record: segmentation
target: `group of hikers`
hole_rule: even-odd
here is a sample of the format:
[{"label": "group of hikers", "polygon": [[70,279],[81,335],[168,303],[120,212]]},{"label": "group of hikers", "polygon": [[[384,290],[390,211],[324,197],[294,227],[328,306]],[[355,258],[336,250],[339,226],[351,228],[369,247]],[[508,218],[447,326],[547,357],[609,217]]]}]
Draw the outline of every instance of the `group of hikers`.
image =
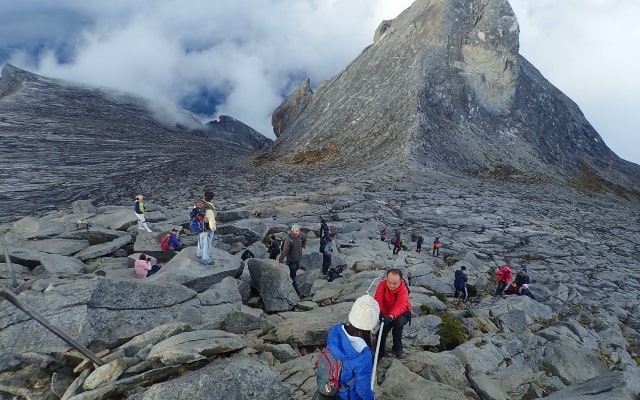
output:
[{"label": "group of hikers", "polygon": [[[396,229],[394,233],[394,236],[391,242],[393,245],[393,255],[397,255],[401,250],[405,251],[409,250],[406,239],[402,238],[400,230]],[[433,249],[432,254],[435,258],[440,256],[440,249],[441,245],[439,237],[436,237],[433,242]],[[424,241],[423,235],[419,234],[416,239],[416,252],[419,253],[421,252]],[[387,228],[385,225],[379,232],[381,242],[382,241],[386,241],[387,233]]]},{"label": "group of hikers", "polygon": [[[319,371],[327,372],[327,368],[316,368],[316,378],[318,382],[317,398],[358,399],[374,399],[375,364],[377,360],[390,355],[397,358],[405,358],[402,340],[404,326],[411,322],[412,309],[409,299],[409,288],[400,268],[387,269],[385,277],[377,286],[373,297],[367,293],[357,299],[352,306],[347,321],[334,326],[328,331],[327,347],[322,351],[323,357],[317,357],[320,363],[322,358],[340,364],[337,375],[332,378],[324,375]],[[294,290],[300,295],[296,277],[307,241],[298,224],[293,224],[289,233],[281,240],[272,235],[267,251],[271,259],[277,260],[276,268],[281,268],[286,262]],[[197,256],[204,265],[211,265],[211,249],[215,236],[216,226],[212,192],[206,190],[204,200],[196,202],[190,216],[192,232],[198,233],[198,243]],[[504,266],[495,273],[498,285],[494,294],[510,294],[525,295],[533,298],[529,285],[529,278],[526,267],[517,273],[514,280],[510,266]],[[319,251],[323,254],[322,272],[325,276],[331,274],[332,252],[341,250],[335,241],[335,237],[324,218],[320,218],[320,240]],[[462,266],[454,273],[454,299],[460,297],[465,304],[469,296],[467,285],[467,266]],[[135,263],[136,274],[141,278],[150,276],[161,269],[164,263],[152,264],[152,258],[142,254]],[[139,228],[150,231],[144,219],[143,195],[137,195],[135,208]],[[166,246],[172,250],[183,248],[174,229],[166,237]],[[403,248],[400,231],[396,229],[394,239],[394,256]],[[440,242],[437,236],[434,241],[433,256],[439,256]],[[377,346],[372,346],[372,335],[379,323]],[[386,350],[386,339],[392,333],[392,346],[390,354]],[[424,238],[418,235],[416,251],[420,253]],[[386,226],[380,232],[380,240],[386,240]]]}]

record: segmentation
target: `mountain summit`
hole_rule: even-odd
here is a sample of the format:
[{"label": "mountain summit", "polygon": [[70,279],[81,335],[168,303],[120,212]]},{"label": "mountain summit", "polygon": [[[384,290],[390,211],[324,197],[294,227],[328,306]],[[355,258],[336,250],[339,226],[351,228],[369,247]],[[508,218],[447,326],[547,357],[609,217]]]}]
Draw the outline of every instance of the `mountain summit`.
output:
[{"label": "mountain summit", "polygon": [[508,0],[418,0],[394,20],[382,22],[374,34],[374,41],[346,69],[322,84],[314,94],[308,81],[286,99],[273,114],[273,125],[277,140],[270,149],[271,154],[299,159],[301,153],[322,153],[321,161],[339,165],[401,165],[410,170],[417,168],[443,169],[483,176],[507,171],[510,176],[528,181],[562,181],[587,172],[600,179],[634,189],[640,188],[640,168],[635,164],[622,160],[609,149],[575,103],[545,79],[519,52],[519,25]]}]

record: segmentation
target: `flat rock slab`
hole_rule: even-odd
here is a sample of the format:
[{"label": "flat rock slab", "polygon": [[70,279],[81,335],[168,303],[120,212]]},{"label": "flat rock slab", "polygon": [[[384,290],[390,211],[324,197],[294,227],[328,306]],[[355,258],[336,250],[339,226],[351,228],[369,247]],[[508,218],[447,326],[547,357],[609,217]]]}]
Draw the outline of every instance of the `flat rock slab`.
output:
[{"label": "flat rock slab", "polygon": [[241,337],[235,334],[219,330],[198,330],[194,331],[181,333],[171,337],[153,346],[147,358],[148,361],[154,362],[158,362],[164,365],[172,365],[185,364],[201,360],[214,355],[232,352],[247,346]]}]

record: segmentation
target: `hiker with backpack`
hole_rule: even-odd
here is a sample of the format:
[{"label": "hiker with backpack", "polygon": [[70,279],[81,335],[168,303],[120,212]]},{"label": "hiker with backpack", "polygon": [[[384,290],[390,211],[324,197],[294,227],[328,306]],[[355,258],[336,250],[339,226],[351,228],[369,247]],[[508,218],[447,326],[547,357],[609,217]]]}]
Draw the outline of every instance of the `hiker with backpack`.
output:
[{"label": "hiker with backpack", "polygon": [[463,303],[466,303],[468,298],[468,293],[466,283],[468,279],[466,273],[466,266],[461,266],[460,269],[455,271],[454,284],[454,298],[457,299],[459,294],[462,294]]},{"label": "hiker with backpack", "polygon": [[439,236],[434,239],[433,246],[433,250],[432,255],[435,257],[439,257],[439,250],[441,246],[441,244],[439,240]]},{"label": "hiker with backpack", "polygon": [[399,253],[402,248],[402,241],[401,237],[400,230],[395,230],[395,235],[393,241],[393,255],[399,254]]},{"label": "hiker with backpack", "polygon": [[369,295],[363,295],[355,300],[348,317],[348,322],[335,325],[328,331],[327,348],[323,349],[318,356],[316,372],[316,379],[318,386],[318,399],[373,400],[375,395],[372,388],[373,362],[374,357],[371,336],[371,331],[377,326],[379,310],[378,303]]},{"label": "hiker with backpack", "polygon": [[380,239],[381,241],[385,241],[386,240],[387,232],[387,228],[385,225],[380,231]]},{"label": "hiker with backpack", "polygon": [[392,332],[393,340],[392,352],[398,358],[404,358],[404,353],[402,341],[403,328],[411,319],[411,305],[409,301],[409,291],[408,286],[402,275],[402,271],[394,268],[387,271],[386,279],[382,280],[377,287],[374,298],[378,302],[380,309],[380,320],[384,323],[382,333],[380,349],[378,358],[385,357],[385,342],[390,331]]},{"label": "hiker with backpack", "polygon": [[[331,266],[333,249],[336,235],[334,233],[330,233],[328,238],[323,248],[323,255],[322,274],[327,275]],[[339,246],[335,243],[335,247],[338,252],[340,252]]]},{"label": "hiker with backpack", "polygon": [[135,196],[134,206],[133,206],[136,217],[138,221],[137,226],[138,230],[145,230],[148,232],[153,232],[148,226],[144,214],[146,210],[143,202],[144,198],[143,194],[139,194]]},{"label": "hiker with backpack", "polygon": [[184,245],[180,241],[178,237],[178,233],[177,229],[172,229],[171,232],[163,236],[160,243],[162,250],[169,251],[178,251],[182,249]]},{"label": "hiker with backpack", "polygon": [[267,250],[269,254],[269,258],[275,260],[280,253],[281,249],[280,248],[280,244],[278,239],[276,239],[275,235],[271,235],[270,240],[271,238],[271,242]]},{"label": "hiker with backpack", "polygon": [[419,253],[421,252],[421,248],[424,241],[423,237],[422,235],[418,235],[416,246],[416,252]]},{"label": "hiker with backpack", "polygon": [[494,295],[501,295],[504,290],[512,279],[513,275],[509,266],[505,265],[496,272],[497,287]]},{"label": "hiker with backpack", "polygon": [[293,224],[290,232],[285,239],[284,245],[277,264],[276,263],[276,268],[281,268],[286,257],[286,262],[289,268],[290,275],[294,289],[299,296],[301,294],[297,285],[296,278],[297,271],[300,266],[300,262],[303,250],[306,246],[306,236],[300,232],[300,226],[297,224]]},{"label": "hiker with backpack", "polygon": [[190,229],[198,233],[198,244],[196,256],[201,258],[201,263],[205,265],[211,265],[211,250],[213,245],[213,241],[215,237],[216,225],[213,200],[213,191],[206,191],[204,195],[204,200],[195,200],[194,207],[190,214]]}]

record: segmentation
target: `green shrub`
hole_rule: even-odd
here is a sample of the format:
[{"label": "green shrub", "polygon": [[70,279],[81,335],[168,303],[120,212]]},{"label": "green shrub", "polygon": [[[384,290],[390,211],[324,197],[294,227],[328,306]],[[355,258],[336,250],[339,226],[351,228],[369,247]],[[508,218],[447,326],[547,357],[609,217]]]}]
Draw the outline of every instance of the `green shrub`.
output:
[{"label": "green shrub", "polygon": [[465,341],[467,338],[465,329],[461,322],[445,312],[441,315],[442,325],[439,335],[440,335],[440,341],[439,348],[441,351],[453,349]]},{"label": "green shrub", "polygon": [[473,297],[477,296],[478,292],[476,287],[475,286],[471,284],[468,284],[466,285],[468,294],[469,297]]},{"label": "green shrub", "polygon": [[432,289],[433,292],[436,298],[437,298],[442,302],[446,304],[447,300],[446,296],[445,294],[438,291]]},{"label": "green shrub", "polygon": [[420,307],[420,315],[428,315],[435,314],[434,310],[429,306],[425,304],[421,304]]}]

